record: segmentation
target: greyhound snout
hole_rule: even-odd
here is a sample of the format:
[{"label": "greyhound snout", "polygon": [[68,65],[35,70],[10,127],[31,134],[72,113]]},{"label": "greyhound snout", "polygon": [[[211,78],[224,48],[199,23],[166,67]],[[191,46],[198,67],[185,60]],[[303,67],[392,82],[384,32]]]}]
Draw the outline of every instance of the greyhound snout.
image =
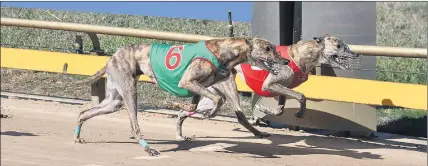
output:
[{"label": "greyhound snout", "polygon": [[275,63],[276,65],[275,61],[267,58],[255,58],[254,61],[264,69],[275,75],[278,74],[278,70],[277,72],[274,68]]}]

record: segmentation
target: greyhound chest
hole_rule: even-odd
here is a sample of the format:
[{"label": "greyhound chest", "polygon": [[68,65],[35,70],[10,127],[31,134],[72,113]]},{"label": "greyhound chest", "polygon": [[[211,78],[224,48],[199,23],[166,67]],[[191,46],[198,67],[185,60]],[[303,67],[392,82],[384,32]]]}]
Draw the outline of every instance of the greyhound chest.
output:
[{"label": "greyhound chest", "polygon": [[[275,96],[275,95],[268,91],[263,91],[262,88],[264,82],[269,74],[269,72],[265,70],[258,68],[247,63],[240,65],[243,73],[244,78],[246,83],[254,92],[255,93],[260,96],[269,97]],[[289,60],[290,61],[288,65],[293,71],[294,72],[293,76],[294,76],[292,83],[288,88],[292,89],[298,86],[307,80],[308,78],[309,73],[304,73],[294,61],[293,58],[288,55],[287,50],[288,46],[276,46],[276,50],[279,52],[282,57]]]}]

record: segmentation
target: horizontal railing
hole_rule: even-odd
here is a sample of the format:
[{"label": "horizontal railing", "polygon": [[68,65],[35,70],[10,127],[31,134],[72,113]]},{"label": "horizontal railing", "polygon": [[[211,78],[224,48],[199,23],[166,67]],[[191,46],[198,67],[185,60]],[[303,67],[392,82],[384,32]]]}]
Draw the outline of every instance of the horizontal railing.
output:
[{"label": "horizontal railing", "polygon": [[[169,32],[165,32],[150,30],[135,29],[127,28],[113,27],[93,25],[72,23],[57,22],[49,21],[44,21],[23,19],[5,18],[1,18],[1,26],[13,26],[22,27],[43,29],[62,30],[70,31],[91,33],[113,35],[147,38],[153,39],[190,42],[190,43],[197,42],[203,40],[207,40],[215,38],[215,37],[200,35],[194,35]],[[370,56],[386,56],[397,57],[420,58],[427,58],[427,48],[404,48],[394,47],[378,46],[356,45],[349,45],[350,49],[355,52]]]},{"label": "horizontal railing", "polygon": [[[427,110],[427,86],[421,85],[388,82],[338,77],[334,77],[311,75],[308,81],[294,89],[305,94],[308,98],[375,105],[394,106],[416,109]],[[1,67],[51,72],[72,74],[89,76],[104,66],[108,58],[104,56],[91,56],[68,53],[42,51],[1,47]],[[7,18],[1,18],[1,26],[10,26],[70,31],[85,32],[91,35],[96,34],[118,35],[123,36],[149,38],[154,39],[189,42],[194,42],[216,38],[208,36],[183,34],[177,33],[135,29],[81,24],[31,20]],[[370,56],[385,56],[400,57],[423,58],[427,57],[426,49],[416,48],[402,48],[378,46],[350,45],[350,47],[353,51]],[[237,86],[239,91],[244,92],[252,92],[242,79],[236,77]],[[139,80],[144,81],[151,82],[149,77],[142,75]]]}]

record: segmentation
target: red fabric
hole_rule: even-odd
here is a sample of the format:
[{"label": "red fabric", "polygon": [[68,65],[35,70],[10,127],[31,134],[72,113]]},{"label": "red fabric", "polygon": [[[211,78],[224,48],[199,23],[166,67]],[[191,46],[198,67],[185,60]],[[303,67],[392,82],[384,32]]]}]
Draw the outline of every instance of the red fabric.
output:
[{"label": "red fabric", "polygon": [[[268,71],[259,69],[259,70],[255,69],[249,64],[241,64],[241,68],[245,79],[246,84],[258,95],[266,97],[270,97],[275,96],[275,95],[268,91],[264,91],[262,90],[262,86],[264,82],[269,74],[269,72]],[[279,52],[282,57],[289,60],[290,61],[288,65],[292,69],[294,73],[294,77],[291,86],[287,87],[291,89],[294,88],[298,86],[307,80],[308,78],[309,73],[304,73],[295,63],[292,58],[288,55],[287,50],[288,46],[276,46],[276,50]]]},{"label": "red fabric", "polygon": [[268,71],[264,70],[254,70],[251,65],[246,63],[247,64],[241,64],[241,69],[242,69],[246,84],[257,94],[261,96],[274,96],[270,93],[272,92],[265,91],[262,91],[262,85],[269,73]]}]

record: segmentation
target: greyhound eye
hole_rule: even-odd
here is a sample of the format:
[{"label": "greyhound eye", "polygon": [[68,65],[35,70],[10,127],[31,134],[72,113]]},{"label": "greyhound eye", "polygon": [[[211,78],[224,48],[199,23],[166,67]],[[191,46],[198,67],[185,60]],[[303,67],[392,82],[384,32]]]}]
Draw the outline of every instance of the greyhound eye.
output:
[{"label": "greyhound eye", "polygon": [[266,50],[268,52],[272,51],[271,50],[271,48],[270,47],[266,47],[265,51]]}]

